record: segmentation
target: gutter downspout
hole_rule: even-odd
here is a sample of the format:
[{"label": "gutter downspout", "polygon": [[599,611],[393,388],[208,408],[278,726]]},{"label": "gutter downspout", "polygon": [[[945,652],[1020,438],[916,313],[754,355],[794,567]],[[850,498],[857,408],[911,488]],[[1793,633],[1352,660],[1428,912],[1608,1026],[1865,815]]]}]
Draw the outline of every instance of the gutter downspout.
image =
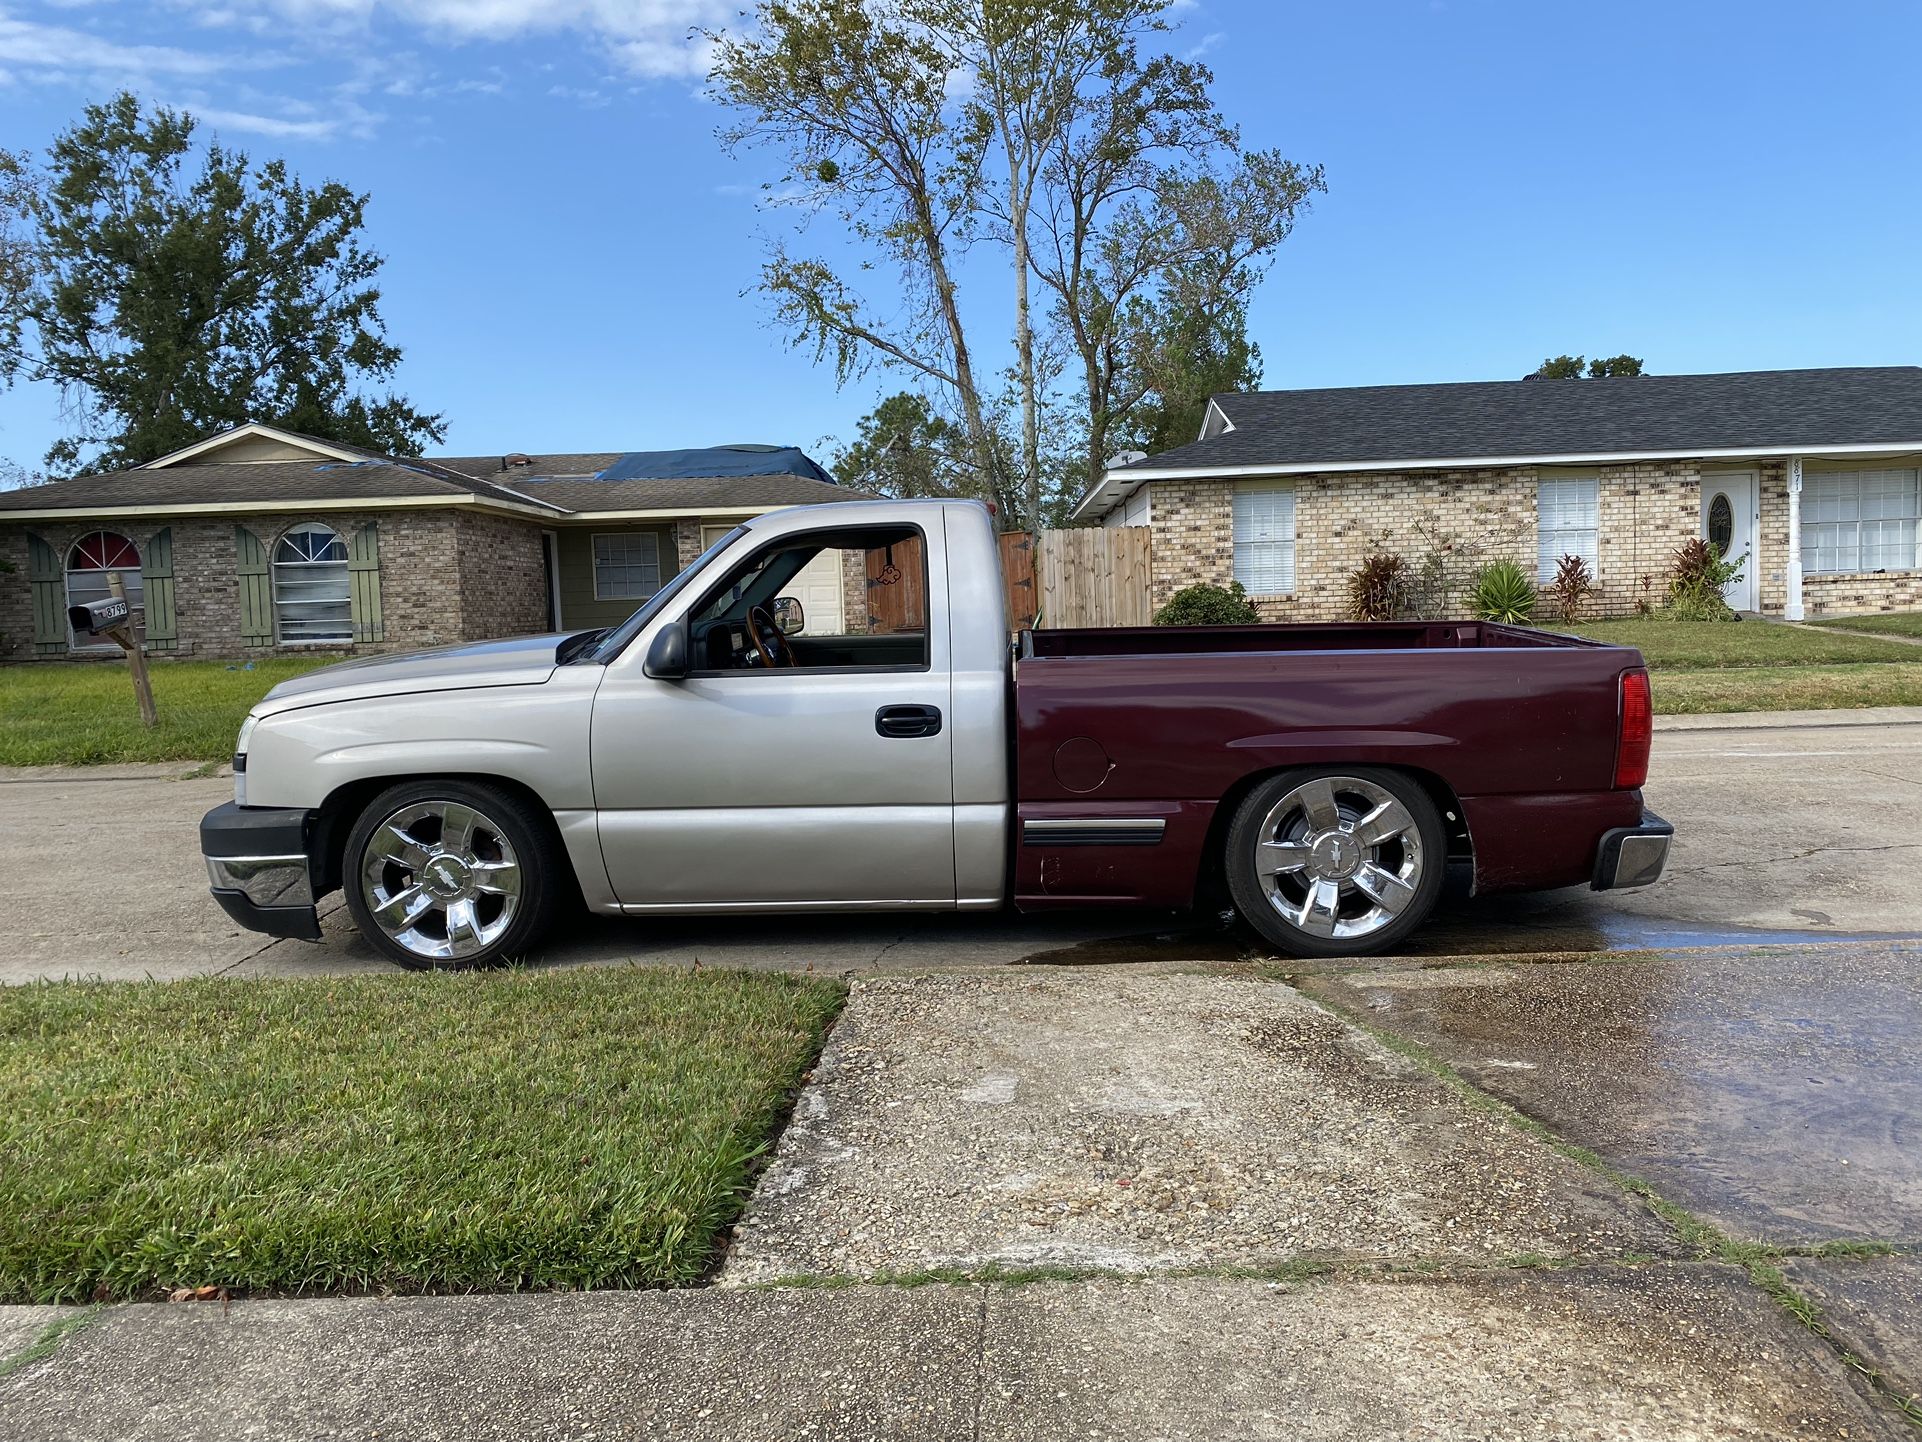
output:
[{"label": "gutter downspout", "polygon": [[1799,455],[1787,457],[1786,464],[1788,511],[1787,559],[1785,569],[1786,593],[1784,619],[1798,623],[1804,619],[1803,582],[1804,578],[1800,539],[1801,523],[1801,496],[1803,485],[1803,458]]}]

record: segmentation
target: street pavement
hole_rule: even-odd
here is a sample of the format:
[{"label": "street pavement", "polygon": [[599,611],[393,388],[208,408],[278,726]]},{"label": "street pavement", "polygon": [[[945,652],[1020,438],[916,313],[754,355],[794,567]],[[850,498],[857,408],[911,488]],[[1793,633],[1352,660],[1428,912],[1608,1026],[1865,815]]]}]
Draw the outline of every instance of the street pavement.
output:
[{"label": "street pavement", "polygon": [[[1922,785],[1922,711],[1802,713],[1759,728],[1743,717],[1666,717],[1656,740],[1647,802],[1678,827],[1668,876],[1643,892],[1594,893],[1582,888],[1535,895],[1450,900],[1410,946],[1425,955],[1607,950],[1922,931],[1914,872],[1922,847]],[[0,912],[0,983],[61,976],[168,979],[191,975],[325,975],[391,969],[353,933],[337,893],[324,901],[322,942],[275,941],[237,928],[209,898],[196,835],[200,815],[231,795],[231,781],[188,766],[0,770],[0,865],[8,904]],[[1176,914],[1114,912],[1034,917],[1010,915],[576,919],[529,961],[542,966],[627,964],[802,969],[838,974],[1004,965],[1028,959],[1070,963],[1229,960],[1258,948],[1247,932],[1223,932]]]}]

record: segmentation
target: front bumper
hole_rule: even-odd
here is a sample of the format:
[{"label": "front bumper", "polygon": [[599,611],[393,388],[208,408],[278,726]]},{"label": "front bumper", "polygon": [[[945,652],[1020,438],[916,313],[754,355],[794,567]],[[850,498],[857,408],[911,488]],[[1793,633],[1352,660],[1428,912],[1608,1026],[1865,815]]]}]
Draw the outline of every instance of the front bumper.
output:
[{"label": "front bumper", "polygon": [[245,928],[273,936],[317,941],[321,938],[308,847],[311,813],[300,809],[246,808],[230,802],[214,808],[201,821],[200,836],[215,899],[232,919]]},{"label": "front bumper", "polygon": [[1666,865],[1673,836],[1673,826],[1653,813],[1645,811],[1638,826],[1616,828],[1605,833],[1599,846],[1591,885],[1594,890],[1625,889],[1650,885],[1659,879]]}]

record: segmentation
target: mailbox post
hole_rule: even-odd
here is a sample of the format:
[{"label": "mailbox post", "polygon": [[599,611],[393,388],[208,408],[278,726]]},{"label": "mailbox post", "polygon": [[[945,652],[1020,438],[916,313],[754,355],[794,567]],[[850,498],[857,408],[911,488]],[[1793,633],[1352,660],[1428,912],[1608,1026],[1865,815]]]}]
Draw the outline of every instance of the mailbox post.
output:
[{"label": "mailbox post", "polygon": [[104,635],[120,646],[127,656],[143,725],[150,729],[157,725],[157,713],[140,638],[135,634],[131,612],[120,575],[113,570],[106,574],[111,596],[103,600],[68,607],[68,621],[76,633]]}]

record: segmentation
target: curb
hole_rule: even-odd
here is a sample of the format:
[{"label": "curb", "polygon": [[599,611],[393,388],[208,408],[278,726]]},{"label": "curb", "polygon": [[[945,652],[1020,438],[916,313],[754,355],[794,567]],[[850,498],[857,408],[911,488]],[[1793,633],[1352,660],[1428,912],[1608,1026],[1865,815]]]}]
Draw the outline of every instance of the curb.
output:
[{"label": "curb", "polygon": [[1654,720],[1654,730],[1662,732],[1792,729],[1824,729],[1903,725],[1922,725],[1922,707],[1865,707],[1849,709],[1710,713],[1658,716]]}]

